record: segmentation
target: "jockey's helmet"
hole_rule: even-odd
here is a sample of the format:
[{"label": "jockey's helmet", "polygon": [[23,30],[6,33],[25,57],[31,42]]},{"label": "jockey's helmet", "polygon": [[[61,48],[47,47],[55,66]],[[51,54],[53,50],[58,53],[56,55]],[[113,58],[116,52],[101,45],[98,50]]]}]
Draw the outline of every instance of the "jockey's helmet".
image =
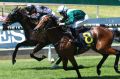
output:
[{"label": "jockey's helmet", "polygon": [[34,5],[30,5],[32,6],[27,6],[26,9],[29,13],[32,13],[36,11],[36,9]]},{"label": "jockey's helmet", "polygon": [[68,9],[66,6],[62,5],[58,7],[57,12],[61,13],[65,13]]}]

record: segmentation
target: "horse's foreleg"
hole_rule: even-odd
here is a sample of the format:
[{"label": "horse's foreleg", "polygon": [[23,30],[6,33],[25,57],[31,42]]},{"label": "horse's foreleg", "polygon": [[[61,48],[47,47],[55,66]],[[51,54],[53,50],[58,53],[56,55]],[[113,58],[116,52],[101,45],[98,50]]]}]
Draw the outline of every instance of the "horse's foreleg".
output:
[{"label": "horse's foreleg", "polygon": [[47,45],[49,44],[45,43],[40,43],[38,44],[37,44],[33,51],[30,55],[31,57],[39,61],[43,60],[43,59],[47,57],[43,55],[41,58],[36,57],[35,54],[36,53],[40,50]]},{"label": "horse's foreleg", "polygon": [[114,68],[117,73],[120,73],[120,71],[118,69],[118,64],[120,55],[120,51],[117,50],[113,48],[108,48],[107,51],[109,54],[113,54],[116,55],[115,63],[114,64]]},{"label": "horse's foreleg", "polygon": [[109,55],[108,54],[104,54],[103,57],[97,66],[97,74],[100,75],[101,74],[101,70],[100,69],[102,65],[108,57]]},{"label": "horse's foreleg", "polygon": [[59,57],[58,58],[55,62],[53,66],[50,68],[55,69],[60,67],[58,66],[62,60],[62,59],[63,58]]},{"label": "horse's foreleg", "polygon": [[[55,69],[60,67],[58,66],[62,60],[62,59],[58,53],[58,57],[54,64],[54,65],[50,68]],[[55,45],[54,46],[57,53],[59,52],[59,51]]]},{"label": "horse's foreleg", "polygon": [[67,71],[68,69],[67,70],[68,59],[66,57],[62,57],[63,67],[63,69]]},{"label": "horse's foreleg", "polygon": [[43,55],[41,58],[36,57],[35,54],[36,53],[44,47],[41,48],[40,44],[38,44],[34,49],[32,53],[30,55],[31,57],[39,61],[43,60],[43,59],[47,57]]},{"label": "horse's foreleg", "polygon": [[120,73],[120,71],[118,69],[118,64],[120,55],[120,51],[118,51],[118,53],[116,55],[115,63],[114,64],[114,68],[117,73]]},{"label": "horse's foreleg", "polygon": [[19,47],[22,46],[22,43],[18,43],[16,46],[14,51],[12,55],[12,64],[14,65],[16,62],[16,58],[15,60],[17,52]]},{"label": "horse's foreleg", "polygon": [[25,41],[24,41],[20,43],[17,44],[14,51],[12,55],[12,64],[15,64],[16,62],[16,58],[15,60],[17,52],[19,47],[23,46],[34,46],[33,42],[31,45],[28,43],[31,43],[27,40]]},{"label": "horse's foreleg", "polygon": [[72,64],[74,69],[76,70],[78,77],[78,79],[82,79],[81,74],[80,74],[78,65],[74,57],[75,56],[69,56],[68,58]]},{"label": "horse's foreleg", "polygon": [[[63,59],[63,66],[64,70],[76,70],[78,77],[78,79],[81,79],[81,75],[79,71],[78,65],[74,57],[75,56],[67,56],[67,58],[65,59]],[[72,68],[68,68],[67,66],[68,60],[68,58],[73,66]],[[66,60],[66,61],[65,62],[65,60]]]}]

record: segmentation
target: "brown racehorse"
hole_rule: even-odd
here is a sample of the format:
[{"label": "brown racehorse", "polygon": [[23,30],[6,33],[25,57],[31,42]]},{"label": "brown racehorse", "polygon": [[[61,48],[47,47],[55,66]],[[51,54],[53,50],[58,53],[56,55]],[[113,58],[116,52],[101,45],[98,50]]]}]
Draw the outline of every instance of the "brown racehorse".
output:
[{"label": "brown racehorse", "polygon": [[[81,77],[77,63],[74,57],[75,54],[76,56],[77,48],[75,42],[74,44],[74,39],[73,39],[68,35],[66,35],[66,34],[63,30],[61,26],[58,26],[57,22],[50,16],[48,15],[46,15],[42,17],[40,23],[39,22],[39,27],[36,27],[36,29],[44,29],[46,30],[46,34],[47,36],[49,41],[51,41],[54,46],[55,44],[55,48],[59,51],[58,53],[61,58],[62,58],[63,66],[64,70],[74,70],[72,69],[76,70],[78,77],[78,79],[81,79]],[[109,55],[116,55],[116,58],[114,66],[116,72],[119,73],[120,73],[120,71],[118,69],[118,64],[120,53],[120,51],[117,50],[111,47],[111,45],[113,41],[113,36],[114,36],[112,31],[107,28],[103,27],[99,27],[100,26],[96,27],[92,27],[89,31],[90,31],[93,38],[93,40],[94,44],[91,46],[91,50],[92,49],[97,52],[103,55],[103,57],[101,61],[99,63],[97,67],[97,72],[99,76],[101,73],[100,69],[102,65]],[[67,66],[68,60],[72,63],[73,67],[74,68],[68,68]],[[88,50],[82,50],[78,53],[80,54],[83,53]],[[48,26],[49,24],[49,27],[45,27],[47,23]]]},{"label": "brown racehorse", "polygon": [[[48,41],[44,33],[45,32],[38,32],[40,33],[36,32],[33,32],[33,30],[36,25],[37,24],[32,23],[30,18],[25,15],[26,13],[27,12],[23,9],[19,8],[15,8],[12,12],[12,13],[9,14],[3,23],[3,30],[7,30],[9,25],[10,25],[17,22],[20,23],[23,28],[25,35],[26,40],[22,42],[17,44],[15,48],[15,50],[12,56],[12,62],[13,64],[17,61],[15,60],[17,52],[19,47],[24,46],[36,46],[33,51],[30,55],[33,59],[34,58],[39,61],[45,58],[43,55],[41,58],[39,58],[34,56],[34,54],[40,50],[47,45],[51,44],[50,43],[50,41]],[[33,34],[39,38],[39,40],[35,39],[34,38],[33,36],[32,38],[32,33],[35,33]]]}]

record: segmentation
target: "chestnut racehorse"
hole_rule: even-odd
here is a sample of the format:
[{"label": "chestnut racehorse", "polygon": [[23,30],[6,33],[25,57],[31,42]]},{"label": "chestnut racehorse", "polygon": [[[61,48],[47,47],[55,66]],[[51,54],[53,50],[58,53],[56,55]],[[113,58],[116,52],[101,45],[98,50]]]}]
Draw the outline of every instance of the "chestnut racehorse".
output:
[{"label": "chestnut racehorse", "polygon": [[[59,51],[58,53],[61,58],[62,58],[63,66],[64,70],[74,70],[72,69],[76,70],[78,77],[78,79],[81,79],[81,77],[77,63],[74,57],[74,55],[83,53],[88,50],[80,50],[79,53],[75,53],[77,52],[77,48],[73,38],[70,37],[72,36],[67,35],[63,29],[63,27],[62,26],[58,26],[57,22],[52,17],[48,15],[46,15],[42,17],[38,27],[36,27],[37,30],[41,30],[42,29],[46,30],[46,36],[47,36],[49,41],[52,42],[53,45],[55,45],[55,48]],[[117,50],[111,47],[112,41],[113,43],[113,38],[114,36],[112,31],[107,28],[98,26],[97,27],[93,27],[87,32],[90,32],[92,36],[93,40],[94,45],[93,43],[90,48],[99,53],[102,54],[103,58],[102,59],[99,63],[97,67],[97,74],[100,75],[101,73],[100,69],[102,65],[109,55],[116,55],[115,64],[114,63],[114,68],[117,73],[120,73],[120,71],[118,69],[118,64],[120,53],[120,51]],[[73,67],[74,68],[68,68],[67,66],[68,60],[72,63]],[[50,27],[46,27],[47,24]]]}]

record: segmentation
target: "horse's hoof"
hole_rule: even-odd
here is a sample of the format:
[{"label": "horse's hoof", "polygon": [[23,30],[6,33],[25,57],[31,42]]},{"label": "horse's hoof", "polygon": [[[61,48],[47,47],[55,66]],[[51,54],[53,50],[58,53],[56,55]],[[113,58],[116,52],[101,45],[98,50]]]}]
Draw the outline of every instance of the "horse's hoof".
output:
[{"label": "horse's hoof", "polygon": [[46,58],[47,58],[44,54],[42,57],[43,59]]},{"label": "horse's hoof", "polygon": [[97,70],[98,77],[99,76],[101,75],[101,70]]},{"label": "horse's hoof", "polygon": [[42,58],[37,58],[38,61],[40,61],[46,58],[47,58],[47,57],[43,55]]},{"label": "horse's hoof", "polygon": [[78,79],[82,79],[82,77],[78,77]]},{"label": "horse's hoof", "polygon": [[120,71],[116,71],[116,72],[120,74]]},{"label": "horse's hoof", "polygon": [[115,69],[116,73],[119,73],[120,75],[120,71],[117,69]]},{"label": "horse's hoof", "polygon": [[33,54],[30,54],[30,57],[33,58]]},{"label": "horse's hoof", "polygon": [[57,69],[61,67],[55,64],[50,68],[53,69]]},{"label": "horse's hoof", "polygon": [[12,60],[12,61],[13,66],[16,62],[16,60]]},{"label": "horse's hoof", "polygon": [[120,73],[119,69],[118,71],[118,66],[114,66],[114,68],[116,72],[116,73]]}]

